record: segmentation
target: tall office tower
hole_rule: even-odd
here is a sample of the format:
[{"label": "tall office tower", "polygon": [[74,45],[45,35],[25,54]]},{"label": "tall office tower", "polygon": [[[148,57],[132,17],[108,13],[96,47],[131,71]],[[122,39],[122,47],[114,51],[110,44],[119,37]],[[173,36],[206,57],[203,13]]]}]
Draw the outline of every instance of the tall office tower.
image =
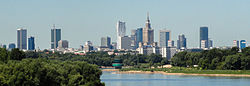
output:
[{"label": "tall office tower", "polygon": [[51,28],[51,49],[56,49],[58,46],[58,41],[62,40],[61,39],[61,29],[56,29],[55,25],[54,25],[52,30]]},{"label": "tall office tower", "polygon": [[58,48],[63,49],[61,48],[67,49],[69,46],[69,42],[66,40],[61,40],[59,41],[58,42]]},{"label": "tall office tower", "polygon": [[177,44],[177,49],[186,49],[187,48],[186,45],[186,39],[184,34],[180,34],[178,37]]},{"label": "tall office tower", "polygon": [[136,31],[136,48],[140,47],[139,46],[139,43],[143,43],[143,28],[137,28]]},{"label": "tall office tower", "polygon": [[[125,36],[126,34],[126,28],[125,24],[126,26],[125,22],[118,21],[117,24],[116,28],[117,30],[117,43],[118,45],[116,46],[121,46],[119,45],[121,41],[118,41],[122,39],[118,39]],[[118,48],[119,50],[119,47]]]},{"label": "tall office tower", "polygon": [[171,31],[169,30],[160,30],[159,35],[160,33],[159,40],[159,46],[162,47],[168,47],[168,40],[172,40],[171,39],[170,35],[171,37]]},{"label": "tall office tower", "polygon": [[[204,40],[208,42],[208,27],[200,27],[200,48],[201,48],[201,44],[202,42],[201,41]],[[205,47],[206,48],[208,48],[208,43],[204,43],[206,44]]]},{"label": "tall office tower", "polygon": [[20,28],[22,29],[17,29],[17,48],[24,50],[27,50],[27,31],[28,30],[24,29]]},{"label": "tall office tower", "polygon": [[209,49],[213,48],[213,40],[209,39],[208,42],[208,48],[211,48]]},{"label": "tall office tower", "polygon": [[127,36],[125,36],[123,37],[118,38],[121,39],[118,41],[121,41],[120,44],[117,44],[121,46],[118,46],[118,49],[132,49],[131,46],[131,38]]},{"label": "tall office tower", "polygon": [[246,48],[246,40],[241,40],[240,43],[240,49],[242,49]]},{"label": "tall office tower", "polygon": [[241,48],[239,46],[239,41],[237,40],[233,40],[233,47]]},{"label": "tall office tower", "polygon": [[14,48],[16,48],[16,47],[15,43],[10,43],[8,47],[8,50],[10,50]]},{"label": "tall office tower", "polygon": [[154,31],[151,27],[151,24],[149,18],[149,14],[147,14],[146,26],[147,27],[143,28],[143,41],[144,45],[152,45],[154,42]]},{"label": "tall office tower", "polygon": [[32,36],[28,38],[28,50],[35,50],[35,38]]},{"label": "tall office tower", "polygon": [[109,37],[102,37],[101,40],[101,46],[104,47],[111,48],[111,38]]},{"label": "tall office tower", "polygon": [[137,43],[136,42],[136,34],[137,34],[135,29],[134,29],[132,30],[131,31],[131,37],[130,35],[131,41],[131,45],[132,49],[134,49],[135,51]]}]

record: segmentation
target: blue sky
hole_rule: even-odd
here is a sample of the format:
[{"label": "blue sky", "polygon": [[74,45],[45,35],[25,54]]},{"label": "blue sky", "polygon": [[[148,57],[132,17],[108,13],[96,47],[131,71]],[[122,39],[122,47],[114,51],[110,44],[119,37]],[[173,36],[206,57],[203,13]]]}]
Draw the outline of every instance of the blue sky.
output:
[{"label": "blue sky", "polygon": [[172,39],[176,41],[178,34],[185,34],[187,38],[188,47],[198,47],[199,39],[199,27],[204,26],[209,26],[209,38],[214,39],[214,46],[231,46],[234,39],[243,39],[250,40],[250,0],[0,0],[0,28],[1,32],[0,37],[0,43],[4,44],[8,44],[12,42],[16,43],[16,29],[22,27],[28,29],[28,36],[35,36],[36,40],[36,46],[42,49],[50,47],[50,30],[55,23],[57,27],[62,29],[62,39],[68,40],[70,43],[70,47],[77,48],[88,40],[92,41],[94,45],[100,45],[100,38],[103,36],[110,36],[114,42],[116,39],[116,31],[115,27],[118,20],[126,21],[127,35],[130,35],[131,29],[135,29],[139,27],[145,27],[146,13],[149,11],[152,27],[155,31],[155,41],[158,41],[159,31],[161,29],[167,29],[172,31]]}]

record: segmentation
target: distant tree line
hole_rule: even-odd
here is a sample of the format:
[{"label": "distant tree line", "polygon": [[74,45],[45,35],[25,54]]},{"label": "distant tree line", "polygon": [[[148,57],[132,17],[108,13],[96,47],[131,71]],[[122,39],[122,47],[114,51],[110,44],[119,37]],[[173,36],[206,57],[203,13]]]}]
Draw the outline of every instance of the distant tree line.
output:
[{"label": "distant tree line", "polygon": [[171,60],[171,64],[175,66],[186,67],[192,67],[195,65],[199,65],[197,66],[203,69],[220,70],[249,70],[250,68],[250,47],[245,48],[240,51],[242,52],[239,52],[239,48],[235,47],[234,47],[230,49],[219,49],[215,48],[210,50],[205,50],[201,52],[186,52],[188,51],[181,52],[175,55]]},{"label": "distant tree line", "polygon": [[77,86],[81,85],[88,86],[104,86],[104,83],[101,83],[100,77],[102,73],[100,69],[95,65],[91,65],[85,62],[81,61],[73,61],[69,60],[65,61],[58,60],[54,60],[47,58],[46,59],[47,54],[39,52],[40,53],[31,51],[27,52],[20,51],[19,49],[13,49],[10,51],[5,50],[7,49],[1,48],[0,49],[0,86]]}]

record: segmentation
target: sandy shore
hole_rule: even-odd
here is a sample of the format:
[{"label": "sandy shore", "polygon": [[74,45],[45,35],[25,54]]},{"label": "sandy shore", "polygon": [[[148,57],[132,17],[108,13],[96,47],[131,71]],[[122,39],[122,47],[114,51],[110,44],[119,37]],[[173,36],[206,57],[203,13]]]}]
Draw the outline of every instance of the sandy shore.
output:
[{"label": "sandy shore", "polygon": [[119,69],[102,69],[102,71],[119,71]]},{"label": "sandy shore", "polygon": [[179,73],[168,73],[161,71],[156,71],[152,72],[148,71],[116,71],[115,74],[156,74],[171,75],[185,75],[200,76],[219,76],[234,77],[250,77],[250,75],[240,74],[193,74]]}]

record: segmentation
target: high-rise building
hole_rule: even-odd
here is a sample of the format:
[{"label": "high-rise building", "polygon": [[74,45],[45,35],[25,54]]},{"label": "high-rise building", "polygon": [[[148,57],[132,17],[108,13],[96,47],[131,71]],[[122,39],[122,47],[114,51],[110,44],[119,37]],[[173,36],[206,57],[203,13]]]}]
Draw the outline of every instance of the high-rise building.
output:
[{"label": "high-rise building", "polygon": [[184,34],[180,34],[178,37],[177,44],[177,49],[187,49],[186,44],[187,46],[186,42],[187,44],[186,39]]},{"label": "high-rise building", "polygon": [[171,34],[171,31],[169,30],[160,30],[159,35],[160,33],[159,40],[159,46],[162,47],[167,47],[168,45],[168,41],[171,40],[171,36],[170,38]]},{"label": "high-rise building", "polygon": [[61,40],[59,41],[58,42],[58,48],[60,49],[64,48],[65,49],[69,48],[69,42],[66,40]]},{"label": "high-rise building", "polygon": [[51,49],[56,49],[58,46],[58,41],[62,40],[61,39],[61,29],[56,29],[55,25],[54,25],[52,30],[51,28]]},{"label": "high-rise building", "polygon": [[[121,46],[118,44],[122,44],[120,43],[121,41],[121,39],[118,39],[125,36],[126,34],[126,28],[125,24],[127,23],[120,21],[118,21],[117,24],[116,28],[117,32],[117,43],[118,45],[116,46]],[[119,50],[119,47],[118,48]]]},{"label": "high-rise building", "polygon": [[28,50],[35,50],[35,38],[32,36],[28,38]]},{"label": "high-rise building", "polygon": [[240,43],[240,49],[242,49],[246,48],[246,40],[241,40]]},{"label": "high-rise building", "polygon": [[10,43],[8,47],[8,50],[10,50],[14,48],[16,48],[16,47],[15,43]]},{"label": "high-rise building", "polygon": [[143,28],[137,28],[136,31],[136,48],[140,47],[139,46],[139,43],[143,43]]},{"label": "high-rise building", "polygon": [[27,31],[28,30],[24,29],[20,28],[22,29],[17,29],[17,48],[24,50],[27,50]]},{"label": "high-rise building", "polygon": [[136,42],[136,34],[137,34],[135,29],[131,30],[131,37],[130,35],[131,41],[131,46],[134,51],[136,48],[137,43]]},{"label": "high-rise building", "polygon": [[120,40],[120,44],[117,45],[119,45],[118,48],[119,49],[132,49],[131,44],[131,38],[127,36],[122,37],[118,38],[120,39],[119,42]]},{"label": "high-rise building", "polygon": [[149,14],[147,14],[146,26],[147,27],[143,28],[143,41],[144,45],[152,45],[154,42],[154,31],[151,27],[151,24],[149,18]]},{"label": "high-rise building", "polygon": [[[201,41],[204,40],[208,42],[208,27],[200,27],[200,48],[201,48],[202,41],[201,43]],[[204,43],[207,45],[203,45],[206,47],[204,48],[208,48],[208,43]]]},{"label": "high-rise building", "polygon": [[238,46],[240,45],[238,40],[233,40],[233,47],[241,48]]},{"label": "high-rise building", "polygon": [[101,40],[101,47],[104,47],[111,48],[111,38],[109,37],[102,37]]}]

